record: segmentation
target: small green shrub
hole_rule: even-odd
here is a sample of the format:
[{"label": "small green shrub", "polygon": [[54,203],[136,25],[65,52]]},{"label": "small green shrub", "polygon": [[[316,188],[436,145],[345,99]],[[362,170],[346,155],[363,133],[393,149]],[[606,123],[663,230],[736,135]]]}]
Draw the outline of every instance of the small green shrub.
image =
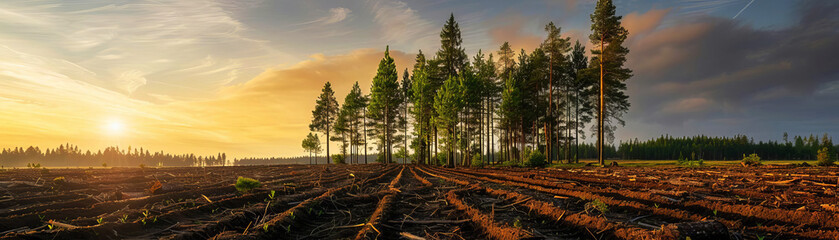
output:
[{"label": "small green shrub", "polygon": [[345,158],[343,154],[335,154],[333,155],[332,156],[332,160],[334,164],[345,164]]},{"label": "small green shrub", "polygon": [[756,166],[761,165],[761,160],[759,156],[757,154],[753,153],[748,156],[747,157],[744,153],[742,162],[741,163],[746,166]]},{"label": "small green shrub", "polygon": [[242,176],[238,177],[236,182],[235,187],[239,192],[248,192],[252,190],[261,186],[261,183],[257,180],[251,178],[241,177]]},{"label": "small green shrub", "polygon": [[608,212],[609,211],[608,206],[608,205],[598,199],[596,199],[592,201],[585,204],[584,208],[587,213],[590,211],[594,211],[595,210],[599,212],[600,214],[604,214]]},{"label": "small green shrub", "polygon": [[441,166],[443,166],[447,165],[447,161],[446,156],[448,155],[444,152],[442,152],[436,155],[437,164]]},{"label": "small green shrub", "polygon": [[818,160],[817,164],[820,166],[833,166],[835,161],[835,159],[833,159],[833,154],[831,154],[830,150],[827,146],[817,151],[817,160]]},{"label": "small green shrub", "polygon": [[530,156],[528,157],[526,163],[525,161],[525,166],[530,167],[545,167],[547,164],[545,155],[544,155],[539,151],[534,151],[528,155]]},{"label": "small green shrub", "polygon": [[501,163],[501,166],[506,167],[521,167],[522,165],[521,166],[520,162],[513,160],[509,161],[505,161]]},{"label": "small green shrub", "polygon": [[700,167],[704,166],[704,161],[703,159],[695,160],[680,159],[677,163],[679,165],[687,167]]},{"label": "small green shrub", "polygon": [[484,165],[483,159],[481,155],[476,153],[472,157],[472,167],[483,167]]}]

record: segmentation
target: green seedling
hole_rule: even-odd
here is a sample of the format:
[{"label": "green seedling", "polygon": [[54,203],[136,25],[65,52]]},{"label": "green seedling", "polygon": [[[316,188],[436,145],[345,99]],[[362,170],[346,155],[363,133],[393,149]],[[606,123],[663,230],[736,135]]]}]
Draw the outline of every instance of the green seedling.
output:
[{"label": "green seedling", "polygon": [[263,227],[262,227],[265,232],[268,232],[269,225],[267,224],[263,224]]},{"label": "green seedling", "polygon": [[39,213],[38,217],[40,218],[40,221],[44,222],[43,221],[45,217],[45,215],[40,215]]},{"label": "green seedling", "polygon": [[654,206],[655,208],[659,208],[659,204],[655,203]]},{"label": "green seedling", "polygon": [[236,183],[235,182],[235,187],[239,192],[244,193],[249,192],[252,190],[261,186],[261,183],[257,180],[251,178],[241,177],[242,176],[238,177]]},{"label": "green seedling", "polygon": [[149,214],[148,210],[144,210],[142,213],[144,217],[148,217],[149,215]]},{"label": "green seedling", "polygon": [[55,227],[51,224],[49,224],[46,226],[50,229],[48,230],[53,230],[54,228]]},{"label": "green seedling", "polygon": [[102,224],[103,220],[103,218],[101,217],[97,219],[97,223],[100,224]]},{"label": "green seedling", "polygon": [[129,215],[123,215],[123,217],[119,219],[122,223],[126,223],[128,216]]},{"label": "green seedling", "polygon": [[766,236],[760,236],[756,234],[757,239],[760,240],[764,240]]},{"label": "green seedling", "polygon": [[157,220],[157,216],[154,217],[152,222],[155,223],[156,223]]},{"label": "green seedling", "polygon": [[146,220],[145,219],[141,219],[142,226],[143,224],[145,227],[146,223]]},{"label": "green seedling", "polygon": [[273,200],[275,196],[275,190],[271,190],[269,194],[269,199]]},{"label": "green seedling", "polygon": [[717,210],[713,210],[713,212],[712,212],[714,216],[717,216],[718,211]]},{"label": "green seedling", "polygon": [[514,227],[517,228],[521,228],[522,226],[521,220],[518,218],[516,218],[513,224]]}]

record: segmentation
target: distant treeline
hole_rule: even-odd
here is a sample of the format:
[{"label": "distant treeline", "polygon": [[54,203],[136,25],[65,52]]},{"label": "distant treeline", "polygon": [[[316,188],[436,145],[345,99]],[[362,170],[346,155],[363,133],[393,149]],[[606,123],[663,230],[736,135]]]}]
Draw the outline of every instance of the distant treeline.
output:
[{"label": "distant treeline", "polygon": [[30,164],[39,164],[45,167],[57,167],[118,166],[138,166],[142,163],[146,166],[216,166],[225,165],[226,159],[226,153],[220,153],[215,156],[197,156],[193,154],[173,155],[161,151],[152,153],[148,150],[141,148],[135,148],[121,149],[117,147],[108,147],[93,153],[89,150],[82,152],[77,146],[66,144],[53,149],[42,150],[38,147],[32,146],[27,148],[17,147],[13,149],[3,149],[0,155],[0,164],[4,167],[24,167]]},{"label": "distant treeline", "polygon": [[[283,157],[261,158],[247,158],[237,159],[233,160],[233,165],[239,166],[250,165],[266,165],[289,164],[324,164],[328,163],[331,164],[333,163],[331,159],[327,160],[325,156],[314,157],[302,156],[297,157]],[[367,155],[367,163],[375,163],[377,155]],[[364,163],[364,156],[357,156],[360,163]]]},{"label": "distant treeline", "polygon": [[676,138],[668,135],[645,141],[634,140],[626,142],[621,142],[617,154],[623,159],[665,160],[684,159],[727,160],[735,160],[742,159],[744,154],[757,153],[762,159],[773,160],[815,160],[818,150],[826,147],[833,149],[832,153],[839,153],[839,145],[834,145],[831,138],[825,133],[821,138],[812,134],[808,137],[796,136],[790,141],[786,132],[782,142],[775,141],[757,142],[743,134],[732,137],[716,137],[700,136]]}]

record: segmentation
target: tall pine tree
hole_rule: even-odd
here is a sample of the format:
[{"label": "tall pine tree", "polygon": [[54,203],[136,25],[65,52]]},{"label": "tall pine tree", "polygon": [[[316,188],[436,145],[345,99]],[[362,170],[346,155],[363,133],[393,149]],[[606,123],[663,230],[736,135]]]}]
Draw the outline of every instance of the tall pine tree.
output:
[{"label": "tall pine tree", "polygon": [[330,82],[326,82],[324,86],[321,94],[316,101],[316,105],[315,110],[312,111],[313,117],[312,121],[309,127],[311,131],[321,132],[326,135],[326,145],[327,159],[330,159],[330,150],[329,145],[331,128],[338,115],[339,107],[337,100],[335,98]]},{"label": "tall pine tree", "polygon": [[431,81],[428,75],[425,56],[420,50],[414,65],[412,76],[412,95],[413,106],[411,111],[414,119],[414,131],[416,136],[414,146],[414,151],[420,163],[431,163],[431,159],[432,129],[431,122],[434,110],[433,107],[435,90]]},{"label": "tall pine tree", "polygon": [[396,121],[401,103],[401,99],[399,95],[400,88],[394,59],[389,56],[389,47],[387,47],[383,58],[379,64],[376,76],[374,77],[371,89],[371,97],[368,109],[368,117],[374,121],[379,134],[380,151],[384,151],[379,154],[385,157],[384,162],[388,163],[392,162],[392,147],[396,130]]},{"label": "tall pine tree", "polygon": [[[563,91],[562,93],[565,97],[562,106],[569,106],[568,102],[569,98],[567,97],[570,93],[564,72],[563,67],[567,65],[566,55],[570,48],[569,37],[563,38],[561,35],[561,28],[555,26],[553,22],[551,22],[545,26],[545,31],[549,34],[542,44],[542,48],[549,57],[548,66],[549,79],[548,82],[548,109],[545,122],[546,144],[546,154],[549,163],[553,161],[554,151],[554,139],[559,139],[553,132],[559,128],[555,125],[559,122],[556,118],[561,116],[559,109],[556,109],[554,90],[555,86],[559,87]],[[568,111],[563,111],[566,118],[564,122],[568,125],[570,121],[568,117]],[[568,158],[568,151],[569,141],[566,141],[566,161]],[[566,139],[569,139],[570,134],[566,134]],[[569,129],[566,125],[564,129]]]},{"label": "tall pine tree", "polygon": [[455,150],[458,140],[456,128],[458,123],[458,116],[462,107],[462,93],[460,88],[459,79],[453,76],[446,80],[441,88],[437,93],[434,99],[434,108],[438,111],[438,116],[434,118],[436,127],[444,135],[443,142],[446,149],[447,159],[447,167],[454,167]]},{"label": "tall pine tree", "polygon": [[621,26],[621,16],[616,16],[615,7],[611,0],[598,0],[595,10],[591,17],[592,23],[591,27],[592,33],[589,37],[593,45],[599,47],[592,50],[590,70],[594,72],[599,72],[600,78],[599,85],[594,85],[599,91],[598,130],[598,158],[600,165],[605,165],[603,154],[603,147],[606,136],[613,141],[617,123],[623,125],[622,115],[628,111],[629,106],[628,97],[625,93],[626,87],[625,81],[632,76],[631,71],[623,66],[629,50],[622,46],[628,35],[627,30]]},{"label": "tall pine tree", "polygon": [[465,51],[461,45],[462,43],[461,32],[458,24],[455,20],[452,13],[440,32],[441,43],[441,47],[436,56],[438,61],[439,66],[442,72],[442,76],[445,80],[450,76],[457,76],[467,65],[468,60]]}]

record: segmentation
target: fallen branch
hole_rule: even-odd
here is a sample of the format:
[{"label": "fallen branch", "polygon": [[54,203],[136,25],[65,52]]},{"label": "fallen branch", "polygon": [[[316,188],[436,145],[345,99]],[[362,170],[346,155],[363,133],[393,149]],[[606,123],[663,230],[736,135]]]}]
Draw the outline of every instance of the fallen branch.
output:
[{"label": "fallen branch", "polygon": [[426,240],[426,239],[412,234],[407,232],[400,232],[400,236],[401,236],[407,239],[412,240]]},{"label": "fallen branch", "polygon": [[424,224],[459,224],[471,221],[469,219],[453,220],[446,220],[440,219],[442,220],[412,220],[398,221],[392,220],[387,222],[392,223],[401,223]]},{"label": "fallen branch", "polygon": [[59,227],[67,229],[71,229],[78,228],[78,226],[76,226],[68,224],[58,222],[53,220],[49,220],[48,223],[56,227]]}]

